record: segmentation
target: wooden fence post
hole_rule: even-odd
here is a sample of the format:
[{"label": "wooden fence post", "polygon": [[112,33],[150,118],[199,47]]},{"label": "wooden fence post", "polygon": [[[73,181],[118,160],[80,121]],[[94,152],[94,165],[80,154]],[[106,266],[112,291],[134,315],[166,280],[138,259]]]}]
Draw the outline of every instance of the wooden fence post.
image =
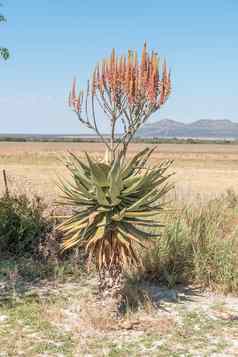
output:
[{"label": "wooden fence post", "polygon": [[7,178],[6,171],[7,170],[3,169],[3,174],[5,189],[5,193],[8,198],[9,196],[9,192]]}]

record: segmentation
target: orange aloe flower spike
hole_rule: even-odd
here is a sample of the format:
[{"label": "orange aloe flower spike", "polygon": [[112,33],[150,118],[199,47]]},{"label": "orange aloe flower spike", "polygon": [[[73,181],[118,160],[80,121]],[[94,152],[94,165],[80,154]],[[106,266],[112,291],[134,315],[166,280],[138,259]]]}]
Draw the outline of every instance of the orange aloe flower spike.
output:
[{"label": "orange aloe flower spike", "polygon": [[76,77],[74,77],[72,87],[71,97],[73,101],[75,99],[77,94],[76,93]]}]

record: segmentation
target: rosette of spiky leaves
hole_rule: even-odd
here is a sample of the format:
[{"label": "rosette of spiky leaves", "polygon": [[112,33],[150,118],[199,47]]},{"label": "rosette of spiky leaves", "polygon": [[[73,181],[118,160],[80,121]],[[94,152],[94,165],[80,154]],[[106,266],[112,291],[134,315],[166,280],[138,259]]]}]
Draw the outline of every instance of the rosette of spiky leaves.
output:
[{"label": "rosette of spiky leaves", "polygon": [[126,162],[125,157],[119,153],[112,164],[107,164],[101,161],[93,159],[86,153],[86,161],[71,153],[67,165],[73,177],[73,182],[61,183],[60,187],[63,193],[61,203],[73,206],[73,214],[57,227],[64,234],[64,240],[62,246],[64,250],[77,246],[84,247],[88,256],[89,263],[94,261],[98,270],[108,270],[112,267],[121,267],[125,264],[137,264],[139,260],[135,248],[137,244],[145,248],[147,241],[157,236],[151,233],[151,227],[160,226],[156,217],[162,208],[161,198],[167,193],[171,186],[166,182],[169,176],[166,171],[172,162],[167,161],[150,168],[146,167],[153,149],[146,148]]}]

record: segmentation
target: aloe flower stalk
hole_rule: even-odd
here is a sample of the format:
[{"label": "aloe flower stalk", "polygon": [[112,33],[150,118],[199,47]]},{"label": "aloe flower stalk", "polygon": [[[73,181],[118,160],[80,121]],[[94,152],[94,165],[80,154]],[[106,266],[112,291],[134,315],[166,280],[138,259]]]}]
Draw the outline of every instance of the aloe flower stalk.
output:
[{"label": "aloe flower stalk", "polygon": [[[74,80],[69,96],[69,105],[76,113],[80,122],[96,132],[106,146],[112,160],[114,159],[116,151],[121,143],[122,144],[124,153],[136,132],[148,119],[151,115],[159,109],[166,101],[171,91],[171,82],[170,75],[165,60],[162,66],[159,65],[160,60],[158,54],[153,52],[149,55],[145,42],[139,62],[137,51],[133,51],[129,50],[127,56],[117,56],[114,49],[108,59],[104,59],[95,69],[85,95],[82,89],[78,94],[76,87],[76,80]],[[110,121],[111,131],[110,140],[102,135],[98,127],[95,115],[95,107],[96,105],[104,112]],[[122,133],[119,137],[116,134],[119,124],[122,129]]]}]

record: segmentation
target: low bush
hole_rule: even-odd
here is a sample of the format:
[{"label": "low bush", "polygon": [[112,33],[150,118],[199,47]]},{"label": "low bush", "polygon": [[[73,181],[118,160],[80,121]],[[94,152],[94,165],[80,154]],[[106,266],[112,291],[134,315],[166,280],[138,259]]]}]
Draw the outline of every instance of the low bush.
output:
[{"label": "low bush", "polygon": [[238,246],[238,201],[237,196],[233,191],[229,191],[219,199],[215,199],[207,203],[202,203],[195,207],[194,206],[186,207],[178,211],[171,217],[167,217],[164,232],[160,239],[157,240],[156,247],[147,251],[143,258],[143,265],[142,278],[146,279],[159,281],[171,287],[178,283],[195,283],[202,286],[220,290],[226,293],[231,292],[238,292],[238,262],[237,258]]},{"label": "low bush", "polygon": [[46,238],[47,234],[51,228],[51,225],[49,221],[43,214],[45,207],[41,200],[38,196],[30,200],[26,195],[5,195],[0,198],[0,252],[1,256],[5,256],[9,255],[14,256],[30,256],[35,255],[38,253],[40,245]]}]

